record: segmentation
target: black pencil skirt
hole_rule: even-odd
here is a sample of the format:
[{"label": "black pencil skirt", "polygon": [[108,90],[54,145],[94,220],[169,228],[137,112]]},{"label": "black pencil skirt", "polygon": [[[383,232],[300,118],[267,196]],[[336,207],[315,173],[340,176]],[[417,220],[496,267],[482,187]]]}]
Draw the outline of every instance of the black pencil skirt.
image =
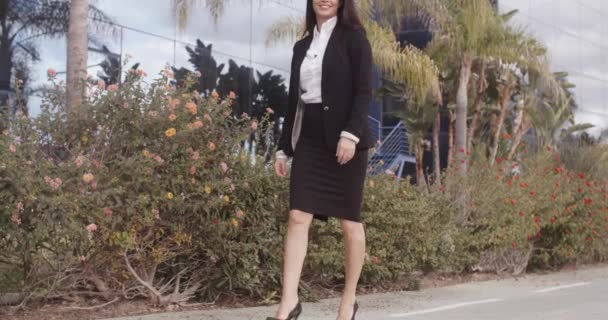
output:
[{"label": "black pencil skirt", "polygon": [[360,222],[364,183],[368,161],[368,150],[356,150],[354,157],[348,163],[341,165],[337,162],[336,150],[330,150],[326,144],[323,126],[323,104],[305,104],[301,130],[294,152],[291,171],[290,186],[290,209],[297,209],[313,214],[315,219],[326,221],[330,217]]}]

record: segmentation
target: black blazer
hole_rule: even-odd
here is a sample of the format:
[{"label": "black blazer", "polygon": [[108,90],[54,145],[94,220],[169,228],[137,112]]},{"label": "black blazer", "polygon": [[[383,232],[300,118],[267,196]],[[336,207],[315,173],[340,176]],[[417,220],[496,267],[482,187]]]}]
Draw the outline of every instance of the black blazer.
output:
[{"label": "black blazer", "polygon": [[[358,137],[357,149],[368,149],[374,146],[375,142],[368,124],[368,111],[372,96],[372,54],[371,47],[363,29],[355,30],[348,30],[338,23],[332,32],[322,62],[322,96],[325,138],[331,152],[335,152],[341,131],[346,131]],[[282,150],[287,156],[293,156],[292,133],[296,116],[296,111],[300,97],[300,67],[314,37],[310,34],[294,44],[293,52],[287,113],[279,143],[278,150]]]}]

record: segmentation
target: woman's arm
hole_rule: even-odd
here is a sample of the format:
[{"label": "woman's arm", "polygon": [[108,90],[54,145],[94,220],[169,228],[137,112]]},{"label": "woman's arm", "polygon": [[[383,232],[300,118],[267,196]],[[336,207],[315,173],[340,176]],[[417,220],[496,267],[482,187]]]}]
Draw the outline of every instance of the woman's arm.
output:
[{"label": "woman's arm", "polygon": [[364,29],[360,29],[352,35],[348,45],[351,62],[352,73],[353,77],[353,86],[354,96],[351,114],[340,136],[345,137],[357,142],[364,133],[364,129],[366,125],[368,116],[369,106],[372,96],[372,52],[370,44],[365,34]]}]

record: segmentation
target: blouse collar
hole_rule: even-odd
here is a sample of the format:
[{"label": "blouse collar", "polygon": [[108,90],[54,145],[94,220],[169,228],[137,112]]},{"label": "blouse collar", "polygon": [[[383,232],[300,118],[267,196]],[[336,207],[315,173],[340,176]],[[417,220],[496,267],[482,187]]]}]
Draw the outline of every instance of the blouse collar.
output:
[{"label": "blouse collar", "polygon": [[322,35],[326,35],[331,34],[337,23],[338,18],[339,17],[335,16],[325,21],[321,26],[321,30],[319,33],[318,26],[315,26],[314,31],[314,37],[317,37],[322,34]]}]

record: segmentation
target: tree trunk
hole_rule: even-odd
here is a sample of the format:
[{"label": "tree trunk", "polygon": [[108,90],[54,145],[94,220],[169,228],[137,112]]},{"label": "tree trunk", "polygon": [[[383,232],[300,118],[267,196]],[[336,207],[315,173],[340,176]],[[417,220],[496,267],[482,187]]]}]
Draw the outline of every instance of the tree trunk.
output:
[{"label": "tree trunk", "polygon": [[424,158],[424,145],[422,140],[416,142],[416,177],[418,186],[426,186],[426,178],[425,178],[423,162]]},{"label": "tree trunk", "polygon": [[486,74],[486,62],[484,59],[480,67],[479,82],[477,88],[477,94],[474,103],[474,111],[469,129],[468,128],[467,141],[467,151],[471,151],[472,147],[472,142],[476,131],[479,126],[481,108],[481,104],[483,100],[484,94],[487,87]]},{"label": "tree trunk", "polygon": [[439,108],[435,117],[433,128],[433,161],[434,165],[433,169],[434,173],[434,184],[441,186],[441,177],[440,154],[440,149],[439,145],[440,137],[441,115],[440,108]]},{"label": "tree trunk", "polygon": [[499,101],[500,105],[500,113],[497,121],[495,130],[493,134],[492,146],[490,156],[490,165],[494,165],[496,159],[500,137],[500,133],[501,133],[506,116],[508,107],[508,102],[511,97],[511,88],[512,88],[510,83],[505,83],[503,87],[500,91]]},{"label": "tree trunk", "polygon": [[517,151],[517,149],[521,143],[523,136],[533,127],[527,122],[522,125],[522,126],[519,131],[515,134],[509,155],[509,159],[513,159]]},{"label": "tree trunk", "polygon": [[453,161],[454,141],[454,121],[453,117],[449,111],[450,114],[448,126],[448,158],[447,160],[448,166],[452,165]]},{"label": "tree trunk", "polygon": [[85,83],[87,76],[87,58],[88,54],[87,50],[88,42],[88,18],[89,0],[71,0],[69,24],[67,39],[67,71],[66,80],[67,104],[68,108],[81,104],[85,88]]},{"label": "tree trunk", "polygon": [[12,67],[13,69],[11,43],[9,41],[9,30],[4,27],[2,29],[2,34],[0,40],[0,133],[4,131],[8,126],[8,122],[10,110],[9,105],[9,99],[11,92],[11,87]]},{"label": "tree trunk", "polygon": [[467,171],[467,156],[466,152],[467,148],[467,122],[468,100],[468,86],[470,79],[473,57],[469,52],[465,52],[462,57],[458,88],[456,99],[456,108],[455,112],[456,116],[455,125],[455,137],[456,157],[461,175],[465,175]]}]

